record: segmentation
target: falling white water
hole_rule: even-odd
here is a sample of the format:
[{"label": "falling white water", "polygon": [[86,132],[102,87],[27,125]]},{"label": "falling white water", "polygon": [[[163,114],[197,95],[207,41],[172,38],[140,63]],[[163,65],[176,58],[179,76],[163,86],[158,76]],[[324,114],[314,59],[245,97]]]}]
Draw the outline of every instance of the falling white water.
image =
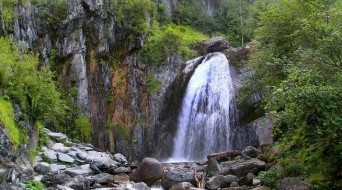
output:
[{"label": "falling white water", "polygon": [[181,112],[178,118],[178,130],[174,140],[174,150],[170,161],[192,161],[205,158],[208,154],[225,150],[230,148],[230,130],[234,122],[235,112],[233,98],[234,100],[234,89],[229,67],[228,61],[225,55],[221,53],[212,53],[207,55],[201,64],[197,67],[188,84],[182,104]]}]

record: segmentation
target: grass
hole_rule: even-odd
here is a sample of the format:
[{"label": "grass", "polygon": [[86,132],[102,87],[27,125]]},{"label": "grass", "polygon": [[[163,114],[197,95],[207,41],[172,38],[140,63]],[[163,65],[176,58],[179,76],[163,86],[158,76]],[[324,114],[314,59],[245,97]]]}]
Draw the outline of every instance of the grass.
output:
[{"label": "grass", "polygon": [[15,123],[14,118],[14,113],[12,105],[10,102],[0,97],[0,122],[3,126],[4,125],[6,133],[9,137],[12,143],[16,146],[18,146],[22,141],[21,133],[19,129]]}]

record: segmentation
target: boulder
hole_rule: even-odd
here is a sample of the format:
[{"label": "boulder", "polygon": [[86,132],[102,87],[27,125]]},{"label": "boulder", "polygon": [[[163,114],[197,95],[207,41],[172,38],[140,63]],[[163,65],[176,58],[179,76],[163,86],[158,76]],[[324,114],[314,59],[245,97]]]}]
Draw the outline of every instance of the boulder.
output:
[{"label": "boulder", "polygon": [[70,176],[74,177],[78,175],[85,175],[83,176],[89,175],[93,172],[92,171],[89,164],[85,164],[85,165],[78,166],[70,168],[67,168],[65,171],[65,173],[70,175]]},{"label": "boulder", "polygon": [[106,153],[102,152],[92,151],[88,151],[86,158],[86,161],[90,163],[92,162],[101,170],[107,170],[112,167],[118,167],[116,166],[120,164],[118,163],[112,159],[110,155]]},{"label": "boulder", "polygon": [[248,146],[241,152],[247,156],[251,157],[252,158],[257,158],[261,152],[262,151],[258,149],[251,146]]},{"label": "boulder", "polygon": [[257,159],[254,158],[252,159],[236,163],[231,165],[226,165],[225,168],[223,164],[223,174],[228,175],[228,174],[235,175],[239,177],[243,177],[247,175],[249,173],[257,174],[260,171],[265,170],[265,166],[266,166],[265,162],[261,161]]},{"label": "boulder", "polygon": [[95,183],[102,184],[106,184],[107,182],[107,180],[109,180],[113,178],[113,176],[107,173],[100,173],[102,174],[98,174],[94,176],[90,176],[86,178],[90,181],[94,181]]},{"label": "boulder", "polygon": [[52,174],[44,175],[42,179],[41,178],[41,182],[49,186],[50,186],[58,184],[63,184],[67,182],[72,180],[72,178],[68,175],[64,173],[58,173],[56,174]]},{"label": "boulder", "polygon": [[216,159],[214,158],[210,158],[208,162],[207,171],[206,175],[207,177],[211,177],[214,176],[219,175],[220,171],[221,171],[220,166]]},{"label": "boulder", "polygon": [[119,153],[116,153],[114,156],[114,160],[122,164],[127,164],[127,160],[126,157]]},{"label": "boulder", "polygon": [[65,147],[64,144],[60,143],[56,143],[52,146],[52,150],[53,150],[57,152],[67,152],[72,148],[68,147]]},{"label": "boulder", "polygon": [[214,37],[209,39],[205,41],[200,43],[197,47],[198,52],[203,55],[206,54],[214,52],[221,52],[224,50],[229,48],[229,42],[223,37],[217,36],[219,37]]},{"label": "boulder", "polygon": [[194,187],[191,183],[187,182],[181,182],[183,183],[179,183],[172,186],[171,187],[169,190],[188,190],[193,187]]},{"label": "boulder", "polygon": [[137,168],[133,174],[130,178],[132,181],[137,182],[144,182],[149,185],[151,185],[156,181],[162,178],[164,174],[163,168],[160,162],[157,160],[153,158],[144,158]]},{"label": "boulder", "polygon": [[55,164],[56,163],[50,165],[51,172],[58,172],[58,171],[66,169],[66,166],[65,165]]},{"label": "boulder", "polygon": [[34,169],[35,171],[41,174],[45,174],[49,172],[50,172],[50,164],[49,164],[45,162],[41,162],[37,164]]},{"label": "boulder", "polygon": [[115,174],[125,173],[129,173],[130,172],[130,168],[126,167],[121,167],[113,169],[112,173]]},{"label": "boulder", "polygon": [[218,176],[210,177],[206,183],[206,187],[211,190],[215,190],[219,188],[222,188],[229,187],[231,183],[236,182],[240,179],[236,176],[230,175],[225,176],[221,175]]},{"label": "boulder", "polygon": [[313,189],[312,185],[308,182],[301,179],[302,178],[294,177],[288,177],[281,180],[277,183],[276,188],[278,190],[311,190]]},{"label": "boulder", "polygon": [[57,133],[53,132],[48,129],[45,128],[45,131],[49,137],[53,140],[57,142],[63,143],[64,142],[68,139],[66,135],[61,133]]},{"label": "boulder", "polygon": [[60,153],[57,153],[57,157],[59,161],[67,163],[74,163],[75,161],[75,159],[70,156],[66,154],[62,153],[58,152]]},{"label": "boulder", "polygon": [[161,183],[163,188],[166,189],[167,189],[176,184],[184,182],[188,182],[194,185],[196,185],[196,180],[194,175],[194,171],[191,169],[180,168],[176,168],[172,170],[165,173],[164,177],[162,179]]},{"label": "boulder", "polygon": [[46,158],[51,161],[56,161],[57,159],[57,153],[53,150],[48,149],[44,150],[43,154],[45,157]]},{"label": "boulder", "polygon": [[90,180],[85,177],[81,175],[79,175],[75,177],[74,176],[73,180],[67,183],[67,186],[71,188],[71,189],[75,189],[75,190],[79,189],[80,190],[86,190],[90,189]]}]

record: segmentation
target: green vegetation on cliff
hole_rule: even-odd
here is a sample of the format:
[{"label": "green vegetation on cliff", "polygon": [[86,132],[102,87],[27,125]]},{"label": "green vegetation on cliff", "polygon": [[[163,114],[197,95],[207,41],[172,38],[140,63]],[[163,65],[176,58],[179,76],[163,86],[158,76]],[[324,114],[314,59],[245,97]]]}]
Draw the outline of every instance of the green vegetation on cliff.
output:
[{"label": "green vegetation on cliff", "polygon": [[7,96],[20,106],[24,114],[22,119],[29,121],[33,125],[33,129],[31,132],[35,132],[35,141],[34,146],[37,146],[38,140],[38,129],[37,122],[42,121],[51,123],[57,125],[60,119],[63,118],[65,108],[64,103],[59,92],[57,91],[56,86],[53,80],[53,73],[47,68],[43,66],[38,67],[38,57],[35,55],[24,50],[20,51],[15,42],[8,38],[0,38],[0,92],[3,96]]},{"label": "green vegetation on cliff", "polygon": [[5,131],[9,137],[12,143],[16,146],[21,145],[19,144],[23,142],[23,139],[22,134],[20,130],[17,126],[14,120],[14,111],[11,103],[3,98],[1,96],[0,99],[0,125],[4,127],[5,127]]}]

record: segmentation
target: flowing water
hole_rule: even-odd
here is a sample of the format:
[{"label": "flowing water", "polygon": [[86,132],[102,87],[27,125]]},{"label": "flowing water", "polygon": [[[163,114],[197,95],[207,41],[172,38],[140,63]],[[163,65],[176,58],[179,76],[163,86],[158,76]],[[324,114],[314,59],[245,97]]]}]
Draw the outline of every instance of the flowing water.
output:
[{"label": "flowing water", "polygon": [[234,89],[228,61],[225,55],[221,53],[212,53],[207,55],[201,64],[197,67],[188,84],[182,104],[181,112],[178,118],[178,129],[174,141],[174,150],[170,161],[191,161],[205,158],[208,154],[225,150],[230,149],[230,131],[235,122]]}]

